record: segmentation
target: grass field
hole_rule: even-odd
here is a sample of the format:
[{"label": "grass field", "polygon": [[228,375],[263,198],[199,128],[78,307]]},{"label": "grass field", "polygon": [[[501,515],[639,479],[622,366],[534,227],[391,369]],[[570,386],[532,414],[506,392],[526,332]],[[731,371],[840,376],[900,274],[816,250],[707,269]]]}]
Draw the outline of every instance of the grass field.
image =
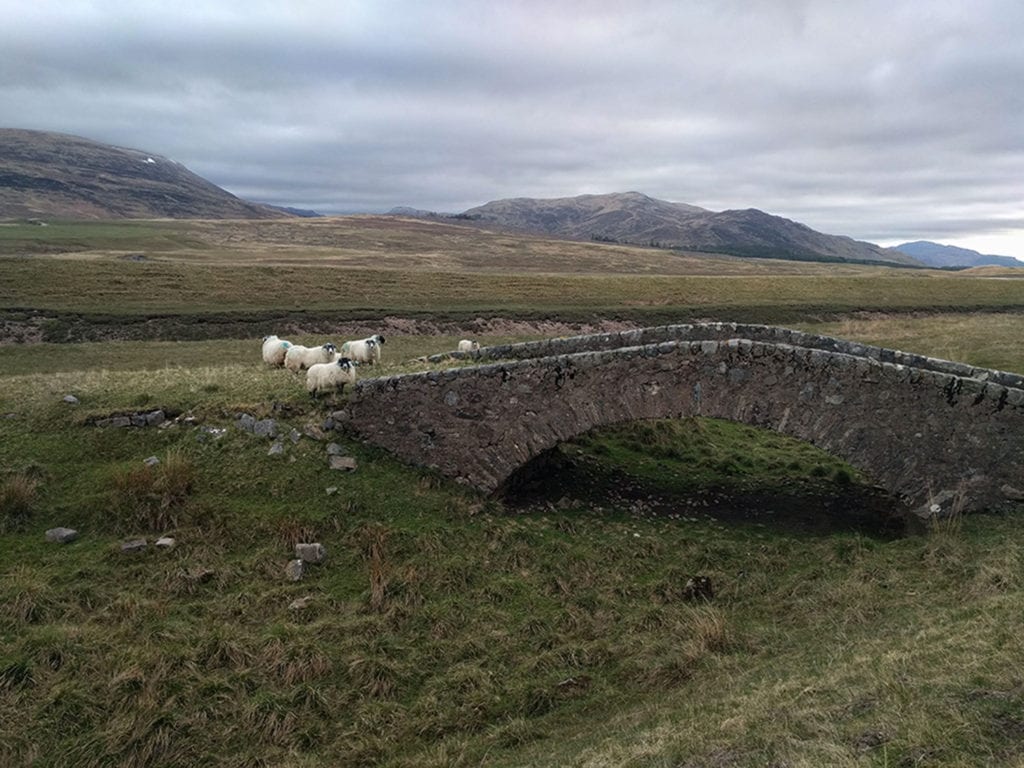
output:
[{"label": "grass field", "polygon": [[[733,768],[743,766],[1013,766],[1024,762],[1024,511],[953,518],[920,534],[902,535],[892,506],[852,469],[811,446],[740,425],[704,420],[628,424],[592,433],[560,447],[555,473],[517,497],[489,500],[336,433],[329,436],[360,464],[354,473],[329,470],[324,441],[288,436],[321,427],[331,406],[310,404],[299,378],[262,366],[255,333],[237,339],[0,345],[0,766],[540,766]],[[54,230],[32,245],[41,254],[61,237],[81,248],[73,255],[0,258],[2,305],[133,315],[156,311],[144,301],[150,290],[172,312],[254,312],[296,300],[254,291],[262,278],[285,270],[329,307],[324,277],[395,276],[370,301],[424,313],[471,305],[486,313],[558,314],[565,305],[612,311],[653,295],[694,308],[705,299],[737,310],[793,308],[801,328],[1024,373],[1021,325],[1019,282],[848,267],[822,274],[634,277],[447,274],[300,264],[330,244],[294,245],[294,265],[215,264],[212,247],[242,250],[254,237],[216,225],[168,223]],[[413,358],[454,347],[458,334],[390,336],[381,374],[421,369]],[[158,408],[193,418],[165,428],[118,429],[93,425],[97,417]],[[322,541],[329,555],[298,583],[283,577],[295,541]],[[277,419],[284,452],[233,425],[239,412]],[[837,308],[919,307],[919,313],[816,317],[818,301]],[[123,554],[122,540],[174,535],[175,549]],[[80,540],[64,546],[44,542],[43,531],[59,524],[81,530]],[[714,599],[693,599],[686,582],[698,574],[712,580]],[[97,249],[144,250],[169,256],[135,263]],[[479,338],[490,344],[537,335],[522,331]],[[448,264],[473,250],[466,241],[438,260]],[[261,222],[263,240],[295,235]],[[18,233],[0,228],[9,253]],[[409,241],[379,232],[391,248]],[[312,228],[306,238],[339,236]]]}]

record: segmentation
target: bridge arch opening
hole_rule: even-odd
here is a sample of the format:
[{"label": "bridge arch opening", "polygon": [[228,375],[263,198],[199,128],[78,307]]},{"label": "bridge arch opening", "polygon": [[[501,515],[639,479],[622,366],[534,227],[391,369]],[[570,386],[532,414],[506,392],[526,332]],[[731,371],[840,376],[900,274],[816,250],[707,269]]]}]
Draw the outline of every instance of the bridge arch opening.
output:
[{"label": "bridge arch opening", "polygon": [[517,509],[585,507],[589,509],[687,521],[707,520],[777,528],[812,534],[849,531],[890,539],[905,534],[913,517],[902,500],[873,484],[870,479],[840,459],[806,442],[767,429],[721,419],[693,417],[678,419],[644,419],[595,428],[551,448],[520,467],[494,492],[505,504]]}]

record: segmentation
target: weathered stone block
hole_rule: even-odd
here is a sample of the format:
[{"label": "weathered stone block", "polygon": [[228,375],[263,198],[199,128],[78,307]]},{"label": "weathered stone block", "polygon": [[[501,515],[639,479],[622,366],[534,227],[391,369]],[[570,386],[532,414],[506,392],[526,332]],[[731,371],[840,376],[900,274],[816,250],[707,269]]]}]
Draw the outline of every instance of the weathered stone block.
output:
[{"label": "weathered stone block", "polygon": [[325,559],[326,551],[322,544],[315,542],[313,543],[297,543],[295,546],[295,557],[307,563],[320,563]]},{"label": "weathered stone block", "polygon": [[48,529],[45,533],[45,538],[47,542],[64,544],[69,543],[75,540],[79,537],[79,532],[74,529],[63,527]]},{"label": "weathered stone block", "polygon": [[329,456],[329,467],[334,470],[353,471],[358,467],[356,458],[348,456]]}]

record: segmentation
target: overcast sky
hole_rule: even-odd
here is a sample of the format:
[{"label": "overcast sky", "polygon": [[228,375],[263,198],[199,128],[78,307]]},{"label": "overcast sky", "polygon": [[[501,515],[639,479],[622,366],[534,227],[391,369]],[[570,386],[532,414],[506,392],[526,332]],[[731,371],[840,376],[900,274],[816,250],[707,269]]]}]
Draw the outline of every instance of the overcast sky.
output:
[{"label": "overcast sky", "polygon": [[754,207],[801,221],[816,229],[886,244],[923,238],[1024,258],[1024,0],[650,0],[352,1],[255,0],[192,2],[0,0],[0,126],[60,131],[165,155],[243,198],[328,212],[385,211],[399,205],[453,212],[506,196],[553,197],[630,190],[714,209]]}]

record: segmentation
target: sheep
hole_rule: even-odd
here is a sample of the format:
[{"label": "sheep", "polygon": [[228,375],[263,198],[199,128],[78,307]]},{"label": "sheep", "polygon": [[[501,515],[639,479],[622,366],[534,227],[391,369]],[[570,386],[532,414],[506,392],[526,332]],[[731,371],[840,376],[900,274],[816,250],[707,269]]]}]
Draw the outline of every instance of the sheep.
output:
[{"label": "sheep", "polygon": [[386,341],[379,333],[364,339],[348,341],[342,345],[341,353],[356,362],[370,364],[379,363],[381,358],[381,347]]},{"label": "sheep", "polygon": [[470,352],[477,351],[481,348],[478,342],[465,339],[458,341],[457,348],[459,352]]},{"label": "sheep", "polygon": [[273,366],[279,367],[283,365],[287,351],[292,345],[291,342],[281,339],[275,335],[270,335],[263,338],[262,353],[262,357],[265,362]]},{"label": "sheep", "polygon": [[330,363],[335,361],[336,346],[332,343],[327,343],[319,347],[307,347],[300,345],[291,345],[285,355],[284,365],[289,370],[296,373],[303,369],[319,363]]},{"label": "sheep", "polygon": [[345,383],[355,384],[356,378],[356,364],[347,357],[342,357],[334,362],[328,363],[319,363],[311,365],[307,371],[306,382],[307,389],[311,397],[317,397],[319,392],[323,392],[335,389],[342,393]]}]

